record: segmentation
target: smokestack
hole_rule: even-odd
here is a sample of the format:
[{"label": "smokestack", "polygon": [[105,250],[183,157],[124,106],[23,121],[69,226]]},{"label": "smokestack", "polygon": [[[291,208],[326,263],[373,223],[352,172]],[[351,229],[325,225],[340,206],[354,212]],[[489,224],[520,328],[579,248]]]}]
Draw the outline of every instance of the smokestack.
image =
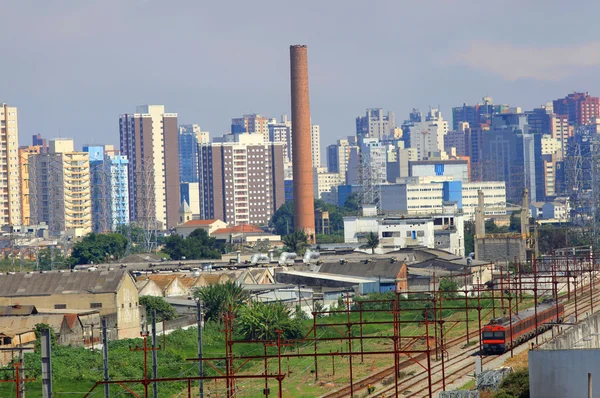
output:
[{"label": "smokestack", "polygon": [[308,77],[307,50],[306,45],[290,45],[291,87],[292,126],[293,174],[294,218],[294,230],[303,230],[308,236],[311,243],[315,243],[315,232],[313,187],[312,150],[310,107],[309,102]]}]

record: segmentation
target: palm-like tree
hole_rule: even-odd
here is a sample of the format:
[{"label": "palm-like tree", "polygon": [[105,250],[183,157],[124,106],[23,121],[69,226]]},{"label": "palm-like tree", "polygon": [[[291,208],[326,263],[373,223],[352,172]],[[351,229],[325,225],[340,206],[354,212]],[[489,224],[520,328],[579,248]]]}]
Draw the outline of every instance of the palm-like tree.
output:
[{"label": "palm-like tree", "polygon": [[301,231],[296,231],[290,234],[283,237],[282,241],[288,251],[300,254],[304,250],[308,243],[308,237],[304,231],[300,230]]},{"label": "palm-like tree", "polygon": [[217,284],[205,286],[198,290],[195,294],[203,303],[206,319],[220,322],[225,314],[231,309],[235,315],[244,304],[248,298],[246,292],[235,282],[228,281],[223,284]]},{"label": "palm-like tree", "polygon": [[370,232],[367,236],[367,242],[365,246],[371,249],[372,250],[372,254],[374,254],[374,250],[379,246],[380,242],[379,235],[373,232]]}]

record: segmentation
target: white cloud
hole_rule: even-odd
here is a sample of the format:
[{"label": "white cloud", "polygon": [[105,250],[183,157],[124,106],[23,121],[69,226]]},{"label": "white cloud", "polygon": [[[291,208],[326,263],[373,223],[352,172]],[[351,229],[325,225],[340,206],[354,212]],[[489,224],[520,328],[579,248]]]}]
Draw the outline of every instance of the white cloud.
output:
[{"label": "white cloud", "polygon": [[559,80],[577,74],[580,68],[600,66],[600,41],[588,43],[571,47],[535,47],[517,46],[507,43],[499,43],[484,41],[472,41],[468,46],[449,55],[444,62],[453,65],[461,65],[499,75],[509,81],[525,78],[541,80]]}]

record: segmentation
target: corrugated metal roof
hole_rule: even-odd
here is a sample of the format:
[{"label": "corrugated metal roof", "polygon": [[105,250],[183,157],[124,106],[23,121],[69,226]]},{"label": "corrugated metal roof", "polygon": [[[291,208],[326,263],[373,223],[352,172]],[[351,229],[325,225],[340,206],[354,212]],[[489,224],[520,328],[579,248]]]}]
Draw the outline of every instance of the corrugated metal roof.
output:
[{"label": "corrugated metal roof", "polygon": [[64,314],[49,315],[34,315],[22,317],[0,317],[0,331],[25,330],[33,330],[37,324],[48,324],[57,333],[59,333],[61,328],[62,323],[65,316]]},{"label": "corrugated metal roof", "polygon": [[0,275],[0,296],[11,297],[61,294],[112,293],[117,291],[122,280],[126,275],[126,271],[120,270],[106,270],[102,271],[66,272],[29,273],[25,274],[20,273],[5,275]]},{"label": "corrugated metal roof", "polygon": [[14,305],[12,306],[0,306],[0,316],[22,316],[34,314],[39,313],[34,305]]},{"label": "corrugated metal roof", "polygon": [[400,260],[393,263],[388,259],[384,260],[376,260],[365,265],[364,262],[350,262],[342,264],[336,263],[328,263],[322,264],[319,270],[320,273],[326,273],[350,276],[354,276],[368,278],[386,278],[395,279],[399,273],[403,264]]}]

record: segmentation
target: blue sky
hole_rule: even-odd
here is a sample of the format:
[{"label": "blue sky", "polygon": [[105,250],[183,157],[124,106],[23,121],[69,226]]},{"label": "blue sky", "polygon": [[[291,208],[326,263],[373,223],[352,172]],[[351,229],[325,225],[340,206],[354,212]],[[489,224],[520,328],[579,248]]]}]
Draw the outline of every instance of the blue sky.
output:
[{"label": "blue sky", "polygon": [[38,132],[49,138],[59,136],[76,138],[76,145],[118,143],[118,114],[134,111],[137,104],[164,103],[168,112],[178,112],[180,123],[196,123],[216,137],[229,130],[230,119],[245,113],[259,113],[273,118],[289,112],[289,44],[308,44],[312,120],[321,125],[322,146],[354,132],[354,119],[370,106],[394,110],[397,120],[403,120],[414,106],[422,111],[438,104],[448,120],[452,106],[479,101],[482,96],[491,95],[496,102],[531,108],[576,90],[600,96],[600,42],[596,30],[600,2],[539,0],[491,2],[463,0],[439,1],[283,1],[119,0],[62,0],[46,1],[22,0],[3,2],[0,49],[2,56],[0,100],[19,107],[20,142],[29,143],[31,135]]}]

